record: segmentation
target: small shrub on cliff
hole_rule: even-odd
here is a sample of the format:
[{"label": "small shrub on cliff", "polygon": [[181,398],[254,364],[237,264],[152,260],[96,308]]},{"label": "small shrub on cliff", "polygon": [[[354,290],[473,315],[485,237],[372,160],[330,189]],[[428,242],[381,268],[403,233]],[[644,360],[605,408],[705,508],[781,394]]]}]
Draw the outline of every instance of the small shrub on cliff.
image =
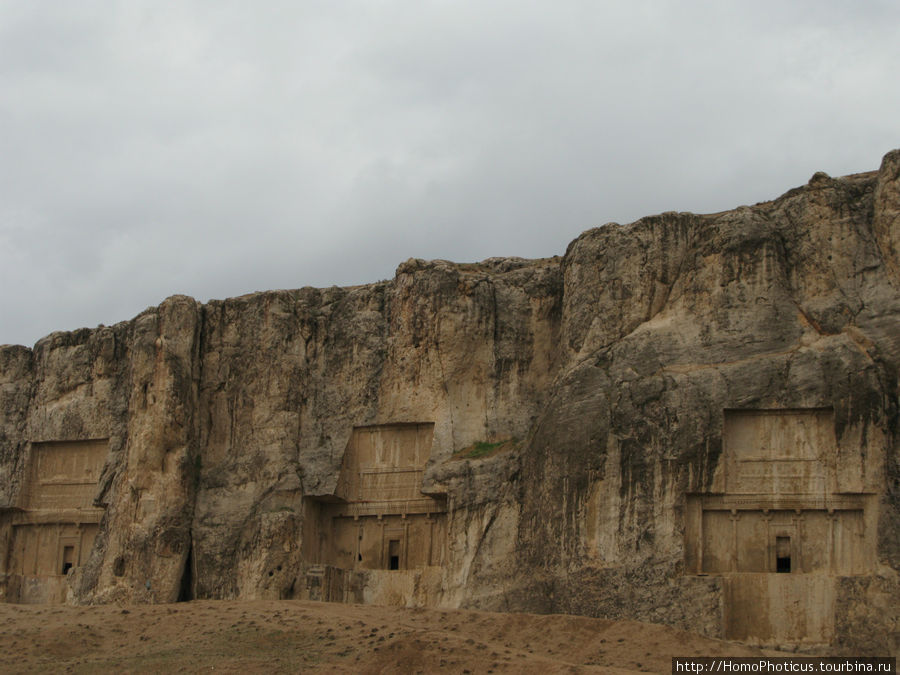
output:
[{"label": "small shrub on cliff", "polygon": [[512,449],[515,445],[515,439],[505,439],[500,441],[494,442],[479,441],[455,453],[452,458],[457,460],[466,459],[475,459],[487,457],[493,455],[502,450],[507,450]]}]

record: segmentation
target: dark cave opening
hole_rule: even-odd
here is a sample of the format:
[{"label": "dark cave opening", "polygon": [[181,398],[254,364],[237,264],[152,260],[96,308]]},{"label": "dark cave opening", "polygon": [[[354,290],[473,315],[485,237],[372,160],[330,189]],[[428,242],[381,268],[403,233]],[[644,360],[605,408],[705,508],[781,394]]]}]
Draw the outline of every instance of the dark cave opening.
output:
[{"label": "dark cave opening", "polygon": [[194,599],[193,596],[193,547],[191,543],[188,547],[188,553],[185,562],[179,589],[179,593],[177,602],[188,602]]}]

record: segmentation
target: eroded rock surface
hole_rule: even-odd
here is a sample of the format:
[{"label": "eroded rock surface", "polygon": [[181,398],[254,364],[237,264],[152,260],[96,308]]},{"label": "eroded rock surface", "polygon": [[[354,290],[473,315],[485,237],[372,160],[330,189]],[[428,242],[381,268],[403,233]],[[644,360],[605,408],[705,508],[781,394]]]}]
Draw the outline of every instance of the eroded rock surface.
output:
[{"label": "eroded rock surface", "polygon": [[[560,259],[493,259],[474,264],[411,260],[400,265],[393,280],[359,287],[266,292],[203,305],[178,295],[120,325],[48,335],[32,348],[0,346],[0,590],[9,601],[39,600],[41,579],[61,576],[63,556],[75,556],[64,577],[69,602],[165,602],[190,598],[286,598],[297,597],[580,614],[651,621],[752,642],[880,653],[900,650],[900,467],[897,449],[900,338],[900,151],[893,151],[878,171],[833,179],[821,173],[774,201],[712,215],[666,213],[623,226],[611,224],[583,233]],[[104,510],[97,534],[67,501],[65,519],[28,497],[75,481],[79,460],[45,480],[29,472],[39,448],[90,440],[108,443],[91,508]],[[389,429],[424,424],[432,435],[416,507],[404,507],[403,476],[422,468],[393,454]],[[354,429],[374,428],[377,448],[352,479],[386,492],[357,491],[348,512],[339,484]],[[344,518],[340,544],[328,539],[330,517]],[[747,598],[771,597],[756,614],[747,614]],[[413,549],[427,522],[429,555]],[[47,534],[63,520],[70,525],[66,541]],[[356,549],[347,517],[361,527]],[[798,612],[778,604],[793,597]]]}]

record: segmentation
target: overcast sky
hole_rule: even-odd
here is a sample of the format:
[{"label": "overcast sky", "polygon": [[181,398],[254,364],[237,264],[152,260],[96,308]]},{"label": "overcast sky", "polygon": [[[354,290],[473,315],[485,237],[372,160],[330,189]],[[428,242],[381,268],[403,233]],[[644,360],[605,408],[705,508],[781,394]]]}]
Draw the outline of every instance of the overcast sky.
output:
[{"label": "overcast sky", "polygon": [[265,289],[358,284],[392,277],[397,264],[410,257],[473,261],[495,256],[541,257],[563,253],[570,240],[589,227],[670,210],[713,212],[776,197],[821,169],[834,176],[876,169],[884,153],[900,144],[900,2],[640,1],[341,1],[228,2],[223,0],[30,2],[0,0],[0,343],[32,344],[48,332],[122,321],[178,292],[206,301]]}]

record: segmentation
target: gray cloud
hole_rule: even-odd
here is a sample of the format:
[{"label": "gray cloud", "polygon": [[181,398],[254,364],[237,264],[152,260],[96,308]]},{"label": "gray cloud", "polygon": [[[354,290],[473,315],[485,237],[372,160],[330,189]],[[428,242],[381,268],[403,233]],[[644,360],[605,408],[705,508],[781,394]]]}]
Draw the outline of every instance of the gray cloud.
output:
[{"label": "gray cloud", "polygon": [[359,283],[390,277],[397,263],[411,256],[469,261],[497,255],[558,255],[582,230],[611,220],[625,222],[663,210],[715,211],[774,197],[821,169],[837,175],[876,168],[882,154],[898,144],[899,93],[893,72],[900,59],[900,9],[893,3],[560,2],[555,4],[510,2],[287,2],[245,3],[197,0],[178,2],[1,3],[0,25],[0,342],[31,343],[52,330],[122,321],[175,292],[205,300],[270,288]]}]

